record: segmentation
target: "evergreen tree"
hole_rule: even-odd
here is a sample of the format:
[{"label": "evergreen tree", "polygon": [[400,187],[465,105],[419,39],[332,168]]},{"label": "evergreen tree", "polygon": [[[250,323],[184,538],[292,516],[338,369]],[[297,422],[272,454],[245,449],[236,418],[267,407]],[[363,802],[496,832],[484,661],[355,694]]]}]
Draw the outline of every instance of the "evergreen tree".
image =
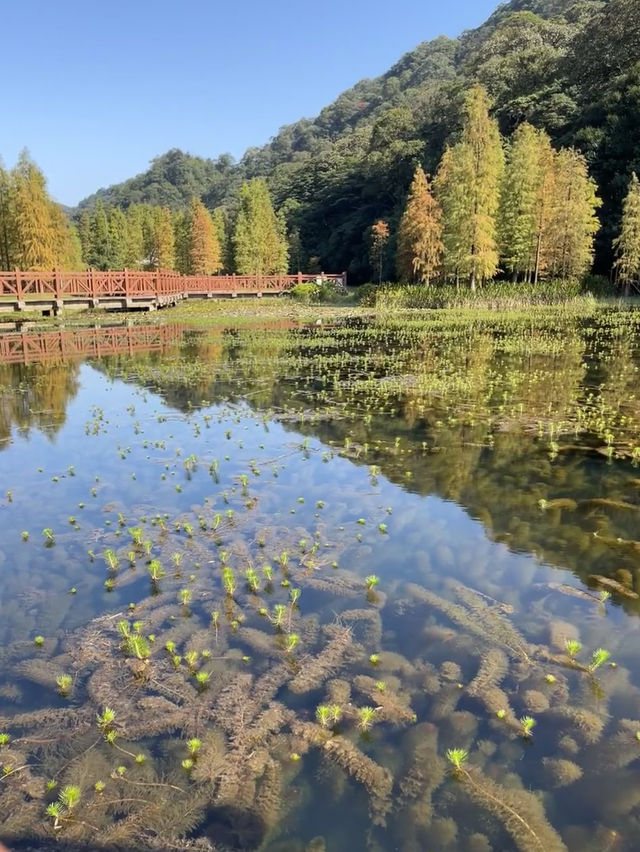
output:
[{"label": "evergreen tree", "polygon": [[530,275],[535,246],[537,223],[537,203],[541,179],[538,133],[532,125],[523,122],[514,132],[507,149],[506,163],[502,179],[498,231],[499,235],[500,253],[504,266],[513,276],[513,280]]},{"label": "evergreen tree", "polygon": [[50,216],[54,238],[54,244],[55,266],[60,269],[77,270],[82,268],[82,252],[79,237],[76,229],[68,219],[61,207],[56,203],[50,200]]},{"label": "evergreen tree", "polygon": [[637,286],[640,282],[640,183],[635,172],[631,176],[628,191],[623,203],[622,218],[619,236],[614,240],[614,247],[616,254],[615,265],[617,269],[620,281],[624,284],[627,291],[630,284]]},{"label": "evergreen tree", "polygon": [[84,209],[81,213],[78,222],[78,235],[81,247],[82,260],[84,265],[90,266],[91,250],[92,243],[91,226],[92,218],[88,210]]},{"label": "evergreen tree", "polygon": [[208,211],[199,199],[194,198],[190,205],[188,217],[188,248],[189,272],[193,275],[206,275],[216,273],[220,268],[220,248],[217,238],[214,224]]},{"label": "evergreen tree", "polygon": [[11,174],[5,169],[0,159],[0,268],[7,270],[14,266],[15,244],[15,221],[14,198],[14,185]]},{"label": "evergreen tree", "polygon": [[180,210],[173,213],[174,248],[175,252],[175,260],[176,270],[184,275],[189,274],[189,215],[187,211]]},{"label": "evergreen tree", "polygon": [[574,149],[561,149],[555,156],[555,181],[553,202],[548,231],[549,261],[550,273],[564,280],[577,278],[586,272],[592,263],[594,237],[599,227],[596,211],[599,205],[595,182],[589,177],[584,156]]},{"label": "evergreen tree", "polygon": [[534,284],[538,282],[539,275],[547,270],[549,263],[549,247],[547,237],[549,233],[554,201],[556,173],[555,166],[555,153],[551,145],[551,140],[544,131],[538,131],[539,181],[535,213],[536,221],[533,272],[533,278]]},{"label": "evergreen tree", "polygon": [[145,226],[146,235],[145,242],[145,249],[147,264],[150,269],[173,269],[175,265],[175,247],[171,213],[168,207],[153,207],[146,219]]},{"label": "evergreen tree", "polygon": [[234,258],[236,271],[240,274],[266,274],[287,272],[287,245],[282,232],[282,224],[275,216],[265,178],[254,178],[240,186],[240,207],[236,219],[233,235]]},{"label": "evergreen tree", "polygon": [[144,206],[139,204],[131,204],[126,211],[126,237],[123,255],[123,263],[126,268],[139,269],[144,265],[144,245],[143,226],[145,215]]},{"label": "evergreen tree", "polygon": [[111,252],[110,243],[110,235],[108,217],[101,200],[99,198],[92,213],[90,231],[90,248],[87,260],[90,267],[100,270],[105,270],[109,268]]},{"label": "evergreen tree", "polygon": [[502,144],[497,124],[489,115],[489,99],[483,87],[477,84],[468,91],[465,103],[465,119],[460,141],[450,149],[440,166],[436,181],[437,194],[443,210],[444,240],[446,250],[451,246],[454,252],[452,258],[457,274],[468,276],[470,286],[473,291],[477,283],[493,277],[497,272],[499,259],[496,234],[496,219],[499,203],[499,193],[503,162]]},{"label": "evergreen tree", "polygon": [[123,269],[125,266],[125,258],[127,242],[127,231],[128,225],[126,216],[122,209],[118,207],[111,207],[108,213],[109,241],[109,249],[108,268],[113,269]]},{"label": "evergreen tree", "polygon": [[370,237],[370,260],[373,267],[379,284],[381,283],[385,257],[386,248],[389,238],[389,228],[388,223],[383,220],[379,219],[371,226]]},{"label": "evergreen tree", "polygon": [[415,171],[404,212],[399,225],[396,262],[399,277],[405,280],[428,284],[440,269],[443,249],[442,236],[442,211],[431,193],[427,176],[419,165]]},{"label": "evergreen tree", "polygon": [[47,194],[44,176],[24,151],[20,155],[15,170],[14,219],[16,252],[14,261],[21,269],[52,269],[56,264],[56,237],[51,215],[51,201]]},{"label": "evergreen tree", "polygon": [[443,261],[443,270],[447,279],[454,280],[458,286],[461,276],[466,273],[466,267],[468,228],[468,196],[465,181],[468,177],[460,150],[454,155],[453,149],[446,148],[440,161],[434,183],[436,199],[442,209],[442,240],[444,248]]},{"label": "evergreen tree", "polygon": [[222,207],[216,207],[213,211],[212,218],[218,243],[220,247],[221,261],[221,270],[229,272],[233,267],[233,249],[227,211]]}]

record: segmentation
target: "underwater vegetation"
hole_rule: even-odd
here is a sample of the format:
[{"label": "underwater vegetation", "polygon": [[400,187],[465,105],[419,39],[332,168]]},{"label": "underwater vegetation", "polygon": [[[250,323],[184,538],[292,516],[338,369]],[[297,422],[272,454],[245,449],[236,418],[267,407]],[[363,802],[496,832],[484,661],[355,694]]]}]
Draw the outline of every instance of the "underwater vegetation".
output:
[{"label": "underwater vegetation", "polygon": [[640,507],[637,315],[631,312],[581,314],[535,310],[526,316],[449,312],[367,321],[360,317],[319,328],[191,327],[171,351],[112,356],[50,371],[0,366],[4,498],[0,503],[0,564],[4,572],[0,619],[0,836],[9,843],[117,848],[314,852],[351,849],[451,852],[633,852],[637,846],[640,779],[640,670],[636,658],[640,585],[638,525]]}]

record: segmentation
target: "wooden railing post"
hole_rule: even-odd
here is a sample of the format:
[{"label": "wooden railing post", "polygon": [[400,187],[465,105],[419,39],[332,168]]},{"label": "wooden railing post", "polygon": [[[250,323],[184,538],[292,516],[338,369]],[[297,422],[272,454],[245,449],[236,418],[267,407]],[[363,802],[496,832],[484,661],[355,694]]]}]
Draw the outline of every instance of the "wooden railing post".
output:
[{"label": "wooden railing post", "polygon": [[22,292],[22,288],[21,271],[17,268],[15,269],[16,287],[16,296],[19,301],[22,301],[23,294]]},{"label": "wooden railing post", "polygon": [[125,267],[123,271],[124,273],[124,280],[125,298],[130,298],[129,287],[129,270]]}]

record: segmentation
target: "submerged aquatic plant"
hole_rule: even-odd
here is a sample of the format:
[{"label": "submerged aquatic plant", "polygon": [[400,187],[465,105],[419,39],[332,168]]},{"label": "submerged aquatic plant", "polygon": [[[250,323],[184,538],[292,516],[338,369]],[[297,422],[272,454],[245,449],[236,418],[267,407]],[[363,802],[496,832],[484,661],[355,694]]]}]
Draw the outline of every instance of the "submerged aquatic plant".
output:
[{"label": "submerged aquatic plant", "polygon": [[447,760],[453,765],[454,769],[459,771],[466,762],[468,758],[468,751],[462,748],[447,749],[446,756]]},{"label": "submerged aquatic plant", "polygon": [[532,730],[536,723],[535,719],[529,716],[522,716],[519,721],[521,726],[521,732],[523,737],[528,738],[532,736]]},{"label": "submerged aquatic plant", "polygon": [[368,575],[365,579],[365,583],[368,590],[372,591],[379,583],[379,576],[373,575]]},{"label": "submerged aquatic plant", "polygon": [[291,653],[298,643],[300,638],[298,634],[293,633],[289,633],[285,639],[285,645],[287,653]]},{"label": "submerged aquatic plant", "polygon": [[607,649],[599,648],[593,652],[590,663],[587,668],[591,673],[609,660],[611,654]]},{"label": "submerged aquatic plant", "polygon": [[579,641],[572,639],[567,639],[565,643],[565,650],[569,657],[573,660],[580,651],[582,647],[581,643]]},{"label": "submerged aquatic plant", "polygon": [[188,752],[191,757],[195,757],[199,752],[201,748],[202,744],[201,739],[193,737],[187,740],[187,748]]},{"label": "submerged aquatic plant", "polygon": [[364,732],[369,730],[372,727],[376,711],[375,708],[369,706],[358,708],[357,712],[359,729]]},{"label": "submerged aquatic plant", "polygon": [[58,688],[59,693],[63,696],[68,696],[71,690],[72,685],[73,681],[71,676],[67,674],[63,674],[56,677],[56,684]]},{"label": "submerged aquatic plant", "polygon": [[259,586],[259,579],[254,569],[252,568],[248,568],[245,573],[247,585],[251,592],[257,593]]},{"label": "submerged aquatic plant", "polygon": [[102,712],[97,715],[97,719],[98,727],[102,730],[107,729],[113,725],[116,716],[115,712],[112,708],[105,706],[102,711]]},{"label": "submerged aquatic plant", "polygon": [[223,586],[226,593],[229,597],[233,596],[236,590],[235,578],[232,570],[229,566],[225,566],[222,570],[222,576]]},{"label": "submerged aquatic plant", "polygon": [[317,705],[315,713],[316,719],[321,726],[326,728],[331,724],[332,720],[332,714],[330,706],[326,705]]}]

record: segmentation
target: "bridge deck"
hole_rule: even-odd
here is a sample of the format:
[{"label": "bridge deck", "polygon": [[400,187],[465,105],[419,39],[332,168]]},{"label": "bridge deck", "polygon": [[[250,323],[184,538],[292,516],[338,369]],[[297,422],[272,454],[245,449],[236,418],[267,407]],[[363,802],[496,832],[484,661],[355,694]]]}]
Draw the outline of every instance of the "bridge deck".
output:
[{"label": "bridge deck", "polygon": [[162,270],[151,272],[125,269],[104,271],[88,270],[79,272],[14,270],[0,272],[0,310],[36,310],[56,312],[63,308],[99,307],[120,310],[150,310],[174,304],[185,298],[208,298],[228,296],[281,294],[300,283],[312,281],[338,281],[345,283],[345,274],[248,275],[182,276],[172,271]]}]

